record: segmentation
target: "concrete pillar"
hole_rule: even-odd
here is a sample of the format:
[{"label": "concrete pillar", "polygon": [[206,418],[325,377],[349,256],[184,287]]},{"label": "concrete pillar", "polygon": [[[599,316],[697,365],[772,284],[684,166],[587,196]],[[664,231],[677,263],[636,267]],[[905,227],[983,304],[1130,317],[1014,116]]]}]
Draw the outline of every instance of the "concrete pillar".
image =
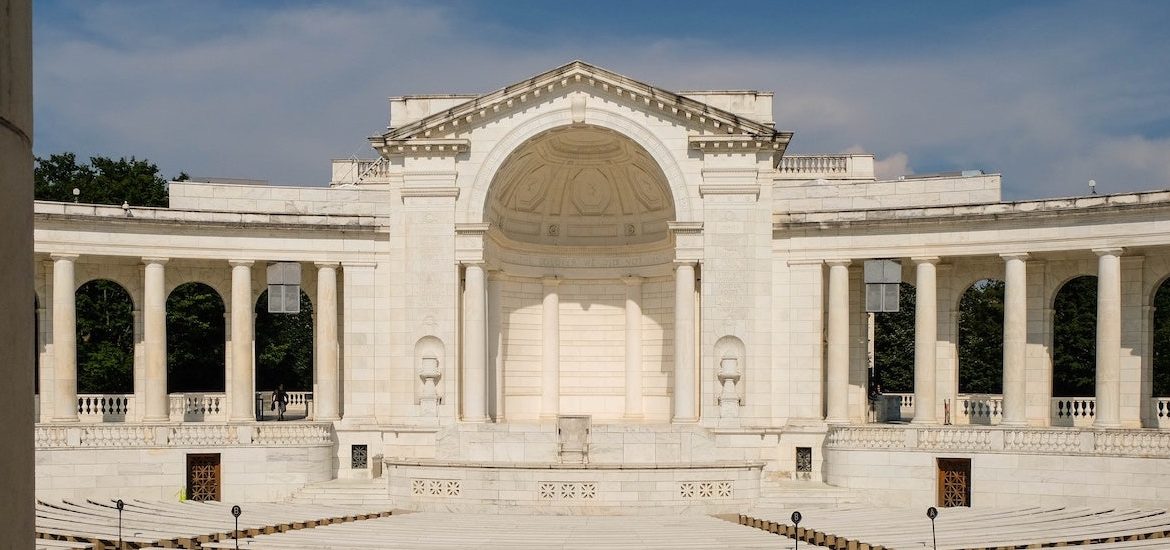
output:
[{"label": "concrete pillar", "polygon": [[1094,428],[1117,428],[1121,426],[1120,415],[1121,292],[1121,267],[1120,256],[1124,250],[1118,248],[1094,249],[1098,257],[1097,328],[1096,337],[1096,403]]},{"label": "concrete pillar", "polygon": [[463,421],[468,422],[484,422],[486,418],[486,377],[487,373],[486,320],[486,298],[485,273],[482,264],[467,264],[465,272],[466,285],[464,295],[463,372],[462,397]]},{"label": "concrete pillar", "polygon": [[337,290],[337,262],[317,262],[317,300],[315,316],[316,326],[317,393],[314,397],[314,420],[332,421],[340,419],[339,396],[339,373],[338,362],[339,350],[338,341]]},{"label": "concrete pillar", "polygon": [[911,258],[916,266],[915,350],[914,371],[914,405],[915,411],[913,423],[937,424],[936,350],[937,336],[937,313],[936,264],[940,261],[938,257]]},{"label": "concrete pillar", "polygon": [[556,277],[544,277],[543,282],[542,344],[542,385],[541,418],[553,418],[559,414],[559,297],[557,291],[559,281]]},{"label": "concrete pillar", "polygon": [[234,421],[249,421],[255,419],[253,381],[253,339],[254,319],[252,298],[251,267],[255,262],[251,260],[233,260],[229,262],[232,268],[231,309],[231,339],[232,361],[229,375],[231,380],[230,411],[229,420]]},{"label": "concrete pillar", "polygon": [[826,422],[838,424],[848,423],[849,346],[849,270],[850,260],[831,260],[826,262],[829,268],[826,365],[826,391],[827,415]]},{"label": "concrete pillar", "polygon": [[695,396],[696,390],[695,355],[695,267],[693,262],[676,262],[675,268],[676,282],[675,296],[674,359],[675,364],[673,396],[674,413],[673,422],[695,422],[698,418]]},{"label": "concrete pillar", "polygon": [[77,369],[75,285],[75,262],[78,256],[69,254],[52,254],[54,268],[53,275],[53,339],[54,371],[55,375],[54,392],[53,422],[78,422],[77,407]]},{"label": "concrete pillar", "polygon": [[643,417],[642,372],[642,290],[643,278],[635,276],[622,278],[626,285],[625,316],[625,418],[636,419]]},{"label": "concrete pillar", "polygon": [[1027,424],[1026,400],[1027,396],[1026,377],[1027,313],[1027,293],[1026,262],[1028,255],[1024,253],[1001,254],[1005,262],[1005,278],[1002,391],[1003,397],[1003,426],[1023,426]]},{"label": "concrete pillar", "polygon": [[143,258],[144,268],[143,337],[145,352],[145,400],[143,422],[163,422],[169,420],[169,399],[167,389],[166,310],[165,269],[167,258]]}]

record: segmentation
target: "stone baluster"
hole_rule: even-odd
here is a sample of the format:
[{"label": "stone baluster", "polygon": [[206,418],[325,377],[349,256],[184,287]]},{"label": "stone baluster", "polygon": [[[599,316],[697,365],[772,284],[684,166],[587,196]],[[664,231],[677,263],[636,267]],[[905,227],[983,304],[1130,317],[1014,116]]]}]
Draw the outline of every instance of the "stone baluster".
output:
[{"label": "stone baluster", "polygon": [[57,422],[78,422],[77,407],[76,322],[75,291],[75,265],[78,255],[68,254],[53,254],[53,319],[52,326],[53,334],[54,376],[54,401],[52,421]]},{"label": "stone baluster", "polygon": [[831,260],[826,262],[829,266],[828,306],[826,364],[827,417],[825,422],[837,424],[848,423],[849,333],[849,270],[850,260]]},{"label": "stone baluster", "polygon": [[936,370],[937,318],[936,267],[939,257],[911,258],[916,267],[915,347],[914,364],[914,414],[913,423],[922,424],[937,424],[937,374]]}]

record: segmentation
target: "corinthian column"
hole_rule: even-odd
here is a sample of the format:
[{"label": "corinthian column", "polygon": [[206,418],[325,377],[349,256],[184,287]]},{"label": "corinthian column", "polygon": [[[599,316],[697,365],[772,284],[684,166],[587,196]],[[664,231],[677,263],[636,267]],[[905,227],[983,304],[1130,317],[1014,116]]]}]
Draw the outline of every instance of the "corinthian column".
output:
[{"label": "corinthian column", "polygon": [[1098,256],[1097,330],[1096,335],[1096,399],[1094,428],[1120,428],[1120,361],[1121,339],[1121,267],[1120,256],[1123,249],[1117,248],[1093,250]]},{"label": "corinthian column", "polygon": [[676,262],[676,270],[674,348],[674,422],[690,422],[697,421],[697,414],[695,398],[696,389],[694,332],[695,328],[695,271],[694,262]]},{"label": "corinthian column", "polygon": [[76,323],[75,292],[75,262],[78,256],[70,254],[53,254],[53,317],[52,321],[54,366],[54,390],[53,422],[78,422],[77,409]]},{"label": "corinthian column", "polygon": [[248,421],[254,419],[253,364],[253,317],[251,275],[251,267],[254,262],[250,260],[233,260],[229,262],[232,266],[231,313],[231,340],[232,360],[230,376],[232,383],[230,414],[230,421]]},{"label": "corinthian column", "polygon": [[557,290],[559,280],[554,277],[544,277],[543,282],[542,342],[542,384],[541,417],[550,418],[557,416],[559,411],[559,297]]},{"label": "corinthian column", "polygon": [[317,366],[317,383],[318,395],[315,395],[315,420],[333,421],[340,419],[339,410],[338,333],[337,318],[337,262],[319,262],[315,264],[318,269],[317,278],[316,344]]},{"label": "corinthian column", "polygon": [[623,278],[626,285],[625,314],[625,417],[634,419],[643,417],[642,374],[642,285],[643,281],[641,277],[632,276]]},{"label": "corinthian column", "polygon": [[1005,261],[1005,279],[1002,388],[1003,396],[1003,424],[1009,426],[1026,426],[1026,388],[1025,371],[1027,326],[1026,287],[1026,253],[1000,255]]},{"label": "corinthian column", "polygon": [[145,352],[145,403],[143,420],[147,422],[160,422],[169,420],[169,400],[167,390],[166,315],[165,270],[166,258],[143,258],[144,272],[143,336]]},{"label": "corinthian column", "polygon": [[484,422],[486,418],[486,389],[487,359],[486,336],[486,299],[485,274],[482,264],[468,264],[466,268],[465,276],[466,284],[464,295],[464,329],[463,340],[464,346],[463,401],[463,420],[467,422]]},{"label": "corinthian column", "polygon": [[848,267],[851,260],[831,260],[826,262],[829,266],[828,310],[826,364],[827,362],[827,423],[848,423],[849,332]]},{"label": "corinthian column", "polygon": [[914,375],[914,414],[913,423],[921,423],[934,424],[938,423],[936,398],[937,388],[936,377],[937,306],[936,273],[937,256],[925,258],[911,258],[916,266],[915,348]]}]

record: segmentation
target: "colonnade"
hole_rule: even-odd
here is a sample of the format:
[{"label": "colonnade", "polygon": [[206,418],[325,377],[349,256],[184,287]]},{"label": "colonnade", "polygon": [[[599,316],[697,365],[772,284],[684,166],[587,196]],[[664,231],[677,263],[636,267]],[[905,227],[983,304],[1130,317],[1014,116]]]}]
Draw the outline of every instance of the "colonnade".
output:
[{"label": "colonnade", "polygon": [[[463,309],[462,419],[467,422],[484,422],[488,420],[487,402],[488,340],[487,312],[500,304],[488,304],[483,263],[465,263]],[[695,262],[683,261],[675,264],[674,357],[673,422],[693,422],[699,420],[696,403],[695,296]],[[554,419],[560,412],[560,295],[558,288],[563,279],[553,276],[542,277],[541,383],[540,418]],[[624,418],[638,419],[643,417],[642,372],[642,277],[626,276],[621,278],[626,288],[624,304],[625,321]]]},{"label": "colonnade", "polygon": [[[1121,248],[1093,249],[1097,257],[1096,400],[1094,426],[1101,428],[1120,428],[1121,383],[1120,378],[1121,335]],[[1000,255],[1004,262],[1005,278],[1003,353],[1003,426],[1022,426],[1027,424],[1025,370],[1027,334],[1027,253],[1008,253]],[[940,257],[911,257],[915,272],[916,293],[915,310],[914,398],[914,424],[939,424],[938,412],[936,359],[938,316],[937,303],[937,267]],[[829,267],[826,355],[826,420],[831,423],[848,423],[849,315],[849,259],[832,259],[825,262]]]},{"label": "colonnade", "polygon": [[[76,344],[75,264],[79,257],[75,254],[53,254],[53,297],[54,399],[51,420],[55,422],[78,422]],[[143,343],[145,366],[145,398],[142,421],[160,422],[169,420],[169,397],[167,393],[166,312],[166,266],[169,258],[146,257],[141,259],[144,266],[143,327]],[[228,401],[228,421],[243,422],[254,420],[254,361],[253,352],[254,326],[252,272],[255,260],[231,260],[231,345],[231,361],[227,368],[231,386]],[[317,262],[316,341],[315,396],[316,420],[336,420],[340,418],[339,393],[339,353],[337,319],[337,262]]]}]

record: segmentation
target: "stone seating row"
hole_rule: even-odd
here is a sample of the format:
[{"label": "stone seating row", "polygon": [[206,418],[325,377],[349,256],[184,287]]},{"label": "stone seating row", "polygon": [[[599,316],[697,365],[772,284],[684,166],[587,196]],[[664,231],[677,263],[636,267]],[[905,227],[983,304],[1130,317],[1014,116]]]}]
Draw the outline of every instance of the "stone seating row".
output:
[{"label": "stone seating row", "polygon": [[[323,548],[357,550],[370,549],[417,549],[432,550],[492,548],[527,549],[622,550],[645,549],[712,549],[734,550],[791,548],[792,544],[783,544],[774,536],[715,518],[703,516],[568,516],[462,514],[435,512],[418,512],[356,523],[325,526],[317,529],[258,536],[240,541],[242,547],[260,550],[311,549]],[[234,549],[232,540],[202,545],[204,549]],[[816,549],[813,545],[801,544],[801,548]]]},{"label": "stone seating row", "polygon": [[1170,547],[1163,538],[1170,537],[1170,514],[1165,510],[1101,509],[1066,507],[1026,507],[1010,509],[948,508],[939,510],[933,536],[930,523],[923,510],[855,508],[849,509],[801,509],[803,517],[798,528],[791,521],[791,509],[755,509],[739,516],[738,523],[833,548],[868,550],[929,547],[936,536],[939,550],[1019,548],[1043,545],[1089,545],[1095,549],[1107,544],[1117,544],[1116,548],[1158,547],[1140,545],[1145,541],[1162,541],[1161,547]]},{"label": "stone seating row", "polygon": [[[232,538],[235,523],[231,504],[212,502],[186,502],[182,503],[133,501],[125,502],[121,517],[121,532],[118,527],[118,512],[113,502],[77,501],[63,500],[51,502],[38,501],[36,507],[36,534],[39,541],[62,541],[83,547],[85,543],[99,548],[116,544],[119,539],[128,547],[173,546],[191,547],[202,543]],[[239,519],[239,532],[244,536],[309,528],[328,524],[350,522],[391,515],[389,510],[355,506],[326,505],[247,504]]]}]

